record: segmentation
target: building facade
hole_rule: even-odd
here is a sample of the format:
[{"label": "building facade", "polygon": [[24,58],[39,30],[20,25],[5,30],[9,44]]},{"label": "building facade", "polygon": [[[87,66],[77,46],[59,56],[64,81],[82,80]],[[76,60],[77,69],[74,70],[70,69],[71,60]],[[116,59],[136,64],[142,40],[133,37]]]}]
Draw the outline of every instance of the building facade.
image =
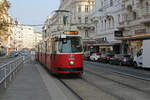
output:
[{"label": "building facade", "polygon": [[128,53],[134,56],[136,55],[136,54],[142,46],[142,41],[145,39],[150,38],[150,0],[123,0],[122,5],[122,10],[121,12],[122,20],[119,24],[118,28],[121,32],[122,30],[123,36],[121,37],[116,37],[121,40],[122,40],[122,42],[123,48],[122,48],[124,53]]},{"label": "building facade", "polygon": [[[45,22],[45,24],[43,28],[43,33],[46,34],[50,34],[50,33],[64,29],[64,27],[65,25],[75,26],[78,28],[79,32],[79,33],[82,37],[85,42],[88,41],[93,40],[93,37],[95,33],[95,28],[93,24],[91,22],[90,18],[92,13],[93,13],[95,5],[95,0],[61,0],[59,10],[58,9],[54,15],[53,13],[53,16],[47,18]],[[66,18],[65,21],[64,23],[64,18]],[[44,35],[42,36],[46,36],[48,35]]]},{"label": "building facade", "polygon": [[39,32],[35,32],[33,28],[29,26],[26,26],[14,25],[13,30],[13,37],[12,35],[13,40],[13,44],[12,48],[13,52],[15,50],[19,51],[23,49],[24,48],[31,49],[35,48],[35,47],[42,39],[42,34]]},{"label": "building facade", "polygon": [[114,34],[118,31],[118,27],[121,20],[121,15],[120,15],[122,7],[121,5],[122,1],[123,0],[96,0],[95,3],[95,11],[92,16],[92,20],[95,25],[96,29],[96,34],[94,39],[96,40],[96,45],[98,48],[100,52],[105,52],[112,51],[116,53],[120,53],[121,52],[120,48],[121,50],[121,42],[120,40],[116,40]]}]

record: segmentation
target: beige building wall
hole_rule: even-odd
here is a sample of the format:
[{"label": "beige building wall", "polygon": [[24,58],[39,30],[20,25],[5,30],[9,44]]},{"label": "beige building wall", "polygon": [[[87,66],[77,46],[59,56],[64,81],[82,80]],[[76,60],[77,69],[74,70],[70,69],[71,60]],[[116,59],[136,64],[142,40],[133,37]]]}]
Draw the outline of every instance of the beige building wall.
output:
[{"label": "beige building wall", "polygon": [[38,42],[39,44],[42,40],[42,33],[40,32],[35,32],[34,35],[35,33],[34,40],[34,48],[37,44],[38,46]]},{"label": "beige building wall", "polygon": [[35,37],[34,33],[34,29],[32,27],[26,26],[22,26],[23,42],[23,48],[27,48],[30,49],[34,48],[34,37]]}]

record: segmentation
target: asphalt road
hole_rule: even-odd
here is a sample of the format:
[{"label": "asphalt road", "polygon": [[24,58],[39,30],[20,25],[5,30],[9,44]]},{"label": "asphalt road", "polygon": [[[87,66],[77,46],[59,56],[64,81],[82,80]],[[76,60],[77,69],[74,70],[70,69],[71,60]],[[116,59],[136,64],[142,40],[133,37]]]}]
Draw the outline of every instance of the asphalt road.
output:
[{"label": "asphalt road", "polygon": [[[104,93],[115,98],[117,100],[149,100],[150,96],[150,81],[146,80],[143,80],[145,77],[146,79],[150,77],[150,72],[146,70],[131,68],[133,67],[125,67],[113,65],[99,63],[93,62],[84,61],[85,72],[82,78],[85,80],[96,87],[96,88],[100,90]],[[103,96],[103,100],[108,100],[107,96]],[[128,76],[129,74],[135,76],[135,77]],[[125,73],[123,74],[119,74],[118,72]],[[94,90],[92,93],[95,94],[96,94]],[[109,98],[109,100],[114,100],[111,98]],[[139,78],[137,77],[141,77],[141,79]]]}]

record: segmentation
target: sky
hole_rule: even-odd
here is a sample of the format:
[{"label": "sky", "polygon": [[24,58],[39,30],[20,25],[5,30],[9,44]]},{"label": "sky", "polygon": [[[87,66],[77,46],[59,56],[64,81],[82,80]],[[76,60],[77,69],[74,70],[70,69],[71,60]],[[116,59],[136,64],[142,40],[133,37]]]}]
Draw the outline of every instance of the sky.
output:
[{"label": "sky", "polygon": [[[58,9],[60,1],[61,0],[8,0],[11,4],[11,8],[9,9],[9,13],[12,17],[13,18],[18,20],[20,24],[35,25],[40,24],[44,24],[45,19],[46,21],[47,16],[52,14],[53,11]],[[41,31],[41,27],[34,27],[36,31]]]}]

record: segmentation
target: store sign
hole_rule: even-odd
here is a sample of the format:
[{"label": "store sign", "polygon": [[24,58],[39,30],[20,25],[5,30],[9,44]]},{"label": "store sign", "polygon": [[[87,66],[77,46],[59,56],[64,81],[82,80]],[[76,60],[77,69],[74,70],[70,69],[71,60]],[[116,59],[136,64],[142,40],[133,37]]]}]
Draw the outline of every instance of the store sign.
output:
[{"label": "store sign", "polygon": [[137,29],[139,30],[135,30],[135,34],[145,34],[146,33],[146,29]]},{"label": "store sign", "polygon": [[123,35],[122,31],[115,31],[114,34],[115,37],[122,37]]}]

